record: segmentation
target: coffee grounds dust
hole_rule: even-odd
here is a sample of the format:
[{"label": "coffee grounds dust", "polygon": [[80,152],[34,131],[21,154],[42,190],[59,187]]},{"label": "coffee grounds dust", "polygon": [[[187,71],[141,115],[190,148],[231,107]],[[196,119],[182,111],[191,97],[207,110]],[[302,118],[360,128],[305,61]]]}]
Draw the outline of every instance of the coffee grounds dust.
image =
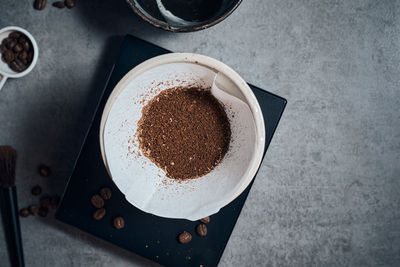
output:
[{"label": "coffee grounds dust", "polygon": [[159,167],[165,171],[167,177],[182,180],[200,177],[208,173],[218,165],[228,150],[231,137],[230,123],[223,107],[208,89],[174,87],[163,91],[154,97],[142,110],[142,116],[138,123],[137,135],[139,142],[139,147],[143,154]]}]

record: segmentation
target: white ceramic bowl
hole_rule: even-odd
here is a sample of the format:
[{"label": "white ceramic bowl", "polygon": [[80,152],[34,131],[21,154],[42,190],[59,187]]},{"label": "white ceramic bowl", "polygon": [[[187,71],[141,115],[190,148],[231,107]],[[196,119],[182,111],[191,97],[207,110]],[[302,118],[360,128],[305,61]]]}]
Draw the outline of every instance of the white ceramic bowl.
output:
[{"label": "white ceramic bowl", "polygon": [[[196,220],[214,214],[241,194],[251,182],[260,166],[265,145],[265,129],[263,117],[258,101],[247,83],[232,69],[218,60],[203,55],[188,53],[172,53],[155,57],[144,62],[134,68],[121,79],[109,97],[103,112],[100,128],[100,145],[104,164],[112,179],[130,203],[143,211],[163,217]],[[225,77],[226,91],[243,102],[252,118],[252,141],[241,140],[242,146],[246,146],[249,155],[243,157],[244,166],[234,170],[241,161],[240,149],[229,151],[218,167],[205,176],[182,183],[175,182],[168,178],[159,178],[155,171],[157,167],[146,158],[140,160],[134,157],[126,159],[124,147],[128,145],[128,138],[134,134],[129,128],[135,128],[140,115],[139,96],[135,96],[135,91],[140,91],[141,85],[140,81],[148,79],[158,79],[162,81],[176,78],[174,69],[177,65],[190,75],[202,70],[215,72]],[[130,125],[127,121],[132,117],[136,117]],[[218,188],[219,184],[224,184],[224,188]],[[213,179],[218,175],[225,178]],[[131,167],[126,165],[136,165],[136,169]],[[146,82],[151,85],[155,83]],[[237,163],[232,163],[235,159]]]},{"label": "white ceramic bowl", "polygon": [[9,68],[9,67],[6,63],[1,60],[0,61],[0,91],[3,86],[8,78],[19,78],[24,76],[31,72],[33,68],[34,68],[36,64],[38,59],[39,51],[36,41],[30,33],[24,29],[16,26],[9,26],[0,30],[0,44],[3,40],[3,39],[7,38],[10,33],[14,31],[20,32],[26,35],[27,37],[30,41],[32,45],[33,49],[33,58],[31,63],[28,68],[21,72],[16,72]]}]

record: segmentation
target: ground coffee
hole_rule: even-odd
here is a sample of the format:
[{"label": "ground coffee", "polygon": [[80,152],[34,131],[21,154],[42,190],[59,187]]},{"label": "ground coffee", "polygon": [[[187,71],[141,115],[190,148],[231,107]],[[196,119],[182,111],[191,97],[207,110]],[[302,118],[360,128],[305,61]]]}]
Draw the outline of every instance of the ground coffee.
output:
[{"label": "ground coffee", "polygon": [[207,90],[195,88],[186,88],[176,87],[163,91],[152,99],[142,110],[142,117],[138,123],[138,133],[139,147],[146,156],[159,167],[163,169],[168,177],[178,179],[188,179],[200,177],[208,173],[218,165],[228,150],[231,136],[230,124],[223,107],[213,95]]}]

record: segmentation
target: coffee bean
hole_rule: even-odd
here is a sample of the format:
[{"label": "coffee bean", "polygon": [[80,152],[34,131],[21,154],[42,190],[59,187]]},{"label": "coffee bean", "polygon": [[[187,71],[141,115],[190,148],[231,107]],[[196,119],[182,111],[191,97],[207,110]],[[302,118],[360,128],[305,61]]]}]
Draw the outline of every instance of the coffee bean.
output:
[{"label": "coffee bean", "polygon": [[75,1],[73,0],[66,0],[65,2],[65,6],[67,6],[67,8],[71,8],[75,7]]},{"label": "coffee bean", "polygon": [[189,233],[185,231],[179,235],[178,238],[179,242],[183,244],[189,243],[192,239],[192,235]]},{"label": "coffee bean", "polygon": [[12,61],[9,65],[9,67],[13,70],[17,72],[21,72],[26,69],[26,65],[24,65],[22,61],[18,59],[16,59]]},{"label": "coffee bean", "polygon": [[125,223],[123,218],[121,217],[117,217],[113,220],[113,224],[116,229],[121,229],[125,227]]},{"label": "coffee bean", "polygon": [[[13,54],[16,59],[10,62],[6,62],[8,65],[10,69],[17,73],[23,72],[26,68],[27,66],[24,62],[19,59],[17,59],[18,55]],[[5,62],[5,61],[2,57],[2,61],[3,61]]]},{"label": "coffee bean", "polygon": [[[39,174],[43,177],[48,177],[51,173],[50,168],[48,166],[41,164],[38,168]],[[29,58],[29,54],[28,52],[28,56]]]},{"label": "coffee bean", "polygon": [[20,216],[22,217],[26,217],[30,215],[29,210],[26,208],[24,208],[20,210]]},{"label": "coffee bean", "polygon": [[50,202],[50,208],[54,209],[53,210],[57,209],[58,206],[60,201],[60,196],[56,195],[56,196],[51,197]]},{"label": "coffee bean", "polygon": [[6,46],[7,44],[12,38],[7,38],[9,37],[5,38],[2,40],[1,46],[2,45]]},{"label": "coffee bean", "polygon": [[39,209],[37,205],[32,205],[28,207],[28,209],[31,215],[37,215],[39,211]]},{"label": "coffee bean", "polygon": [[22,71],[26,69],[28,67],[19,59],[17,58],[19,57],[14,54],[15,57],[14,62],[16,62],[16,64],[18,64],[20,71]]},{"label": "coffee bean", "polygon": [[21,35],[18,39],[18,41],[20,44],[24,44],[23,43],[28,41],[28,39],[25,35]]},{"label": "coffee bean", "polygon": [[101,197],[100,195],[96,194],[92,196],[91,201],[92,205],[97,208],[102,208],[104,205],[104,201]]},{"label": "coffee bean", "polygon": [[111,188],[105,187],[101,189],[100,192],[101,197],[105,200],[109,200],[111,198],[112,194],[111,190],[109,189]]},{"label": "coffee bean", "polygon": [[19,32],[13,31],[15,32],[11,32],[9,35],[10,38],[17,39],[21,36],[21,33]]},{"label": "coffee bean", "polygon": [[34,8],[38,10],[43,10],[45,7],[47,3],[47,1],[45,0],[35,0],[34,4]]},{"label": "coffee bean", "polygon": [[23,47],[24,50],[28,52],[30,50],[31,46],[29,42],[27,41],[21,43]]},{"label": "coffee bean", "polygon": [[33,57],[33,52],[28,52],[28,56],[27,59],[29,63],[32,61]]},{"label": "coffee bean", "polygon": [[0,44],[0,53],[5,53],[3,52],[7,51],[7,49],[6,44]]},{"label": "coffee bean", "polygon": [[210,218],[208,215],[207,217],[200,219],[200,221],[206,224],[210,222]]},{"label": "coffee bean", "polygon": [[13,50],[8,50],[6,51],[2,54],[2,56],[3,60],[7,63],[9,63],[14,60],[15,57],[13,52],[11,51]]},{"label": "coffee bean", "polygon": [[40,200],[40,206],[42,207],[46,207],[46,208],[50,206],[50,197],[46,196],[44,198],[43,196]]},{"label": "coffee bean", "polygon": [[48,211],[49,211],[47,207],[40,207],[39,210],[38,214],[40,215],[38,216],[45,217],[48,215]]},{"label": "coffee bean", "polygon": [[65,5],[63,1],[56,1],[58,2],[54,2],[52,5],[55,7],[60,8],[60,9],[65,7]]},{"label": "coffee bean", "polygon": [[19,53],[18,58],[22,61],[26,60],[27,62],[28,53],[25,51],[21,51],[23,52]]},{"label": "coffee bean", "polygon": [[23,50],[23,46],[20,44],[16,44],[13,49],[14,51],[18,53],[22,51]]},{"label": "coffee bean", "polygon": [[34,186],[31,190],[32,195],[37,196],[41,194],[42,190],[42,189],[39,185],[35,185],[37,186]]},{"label": "coffee bean", "polygon": [[9,67],[13,70],[17,72],[20,72],[21,70],[18,64],[14,61],[13,61],[9,63]]},{"label": "coffee bean", "polygon": [[99,208],[101,209],[97,209],[93,214],[93,218],[96,220],[100,220],[105,216],[106,212],[107,211],[103,208]]},{"label": "coffee bean", "polygon": [[13,39],[10,39],[7,43],[6,45],[8,49],[13,49],[14,47],[17,43],[17,41]]},{"label": "coffee bean", "polygon": [[198,235],[202,236],[206,236],[207,234],[207,228],[205,224],[200,224],[196,227],[196,231]]}]

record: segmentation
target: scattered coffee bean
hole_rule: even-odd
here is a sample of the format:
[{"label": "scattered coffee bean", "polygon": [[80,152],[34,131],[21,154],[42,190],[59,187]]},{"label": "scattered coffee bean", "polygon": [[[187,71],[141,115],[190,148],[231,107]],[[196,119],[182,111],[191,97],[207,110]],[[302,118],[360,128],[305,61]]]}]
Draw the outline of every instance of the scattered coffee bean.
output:
[{"label": "scattered coffee bean", "polygon": [[101,197],[101,196],[97,194],[92,196],[91,201],[92,205],[97,208],[102,208],[104,205],[104,201]]},{"label": "scattered coffee bean", "polygon": [[50,206],[50,197],[46,196],[44,198],[43,196],[40,200],[40,206],[42,207],[46,207],[46,208]]},{"label": "scattered coffee bean", "polygon": [[39,209],[37,205],[32,205],[28,207],[28,209],[31,215],[38,215]]},{"label": "scattered coffee bean", "polygon": [[51,172],[49,167],[45,165],[44,166],[43,164],[39,166],[38,171],[39,169],[39,174],[43,177],[47,177],[49,176]]},{"label": "scattered coffee bean", "polygon": [[101,197],[105,200],[109,200],[111,198],[112,194],[111,189],[107,187],[105,187],[101,189],[100,192]]},{"label": "scattered coffee bean", "polygon": [[49,211],[47,207],[40,207],[39,210],[38,214],[40,215],[38,216],[45,217],[48,215],[48,211]]},{"label": "scattered coffee bean", "polygon": [[200,224],[196,227],[196,231],[198,235],[202,236],[206,236],[207,234],[207,228],[205,224]]},{"label": "scattered coffee bean", "polygon": [[208,216],[204,218],[203,218],[200,220],[201,222],[206,224],[210,222],[210,217]]},{"label": "scattered coffee bean", "polygon": [[178,238],[179,242],[183,244],[189,243],[192,239],[192,235],[189,233],[185,231],[179,235]]},{"label": "scattered coffee bean", "polygon": [[57,209],[58,206],[60,201],[60,196],[56,195],[57,196],[53,196],[50,200],[50,208],[54,210]]},{"label": "scattered coffee bean", "polygon": [[65,7],[65,5],[63,1],[56,1],[58,2],[54,2],[52,5],[55,7],[60,8],[60,9]]},{"label": "scattered coffee bean", "polygon": [[124,219],[121,217],[117,217],[113,220],[113,224],[116,229],[120,229],[124,228],[125,224]]},{"label": "scattered coffee bean", "polygon": [[99,208],[101,209],[97,209],[93,214],[93,218],[96,220],[100,220],[105,216],[106,212],[107,211],[103,208]]},{"label": "scattered coffee bean", "polygon": [[67,6],[67,8],[71,8],[75,7],[75,1],[73,0],[66,0],[65,2],[65,6]]},{"label": "scattered coffee bean", "polygon": [[21,36],[21,33],[15,31],[9,34],[9,36],[10,38],[17,39]]},{"label": "scattered coffee bean", "polygon": [[2,54],[2,56],[3,60],[7,63],[9,63],[13,61],[14,59],[14,52],[13,54],[12,50],[8,50],[6,51]]},{"label": "scattered coffee bean", "polygon": [[39,185],[35,185],[37,186],[34,186],[31,190],[32,195],[37,196],[41,194],[42,190],[42,189]]},{"label": "scattered coffee bean", "polygon": [[22,217],[26,217],[30,215],[29,210],[26,208],[24,208],[20,210],[20,216]]},{"label": "scattered coffee bean", "polygon": [[45,0],[35,0],[35,1],[34,5],[35,9],[39,10],[43,10],[45,7],[47,3],[47,1]]},{"label": "scattered coffee bean", "polygon": [[23,51],[23,46],[20,44],[16,44],[13,49],[14,51],[18,53],[22,51]]}]

